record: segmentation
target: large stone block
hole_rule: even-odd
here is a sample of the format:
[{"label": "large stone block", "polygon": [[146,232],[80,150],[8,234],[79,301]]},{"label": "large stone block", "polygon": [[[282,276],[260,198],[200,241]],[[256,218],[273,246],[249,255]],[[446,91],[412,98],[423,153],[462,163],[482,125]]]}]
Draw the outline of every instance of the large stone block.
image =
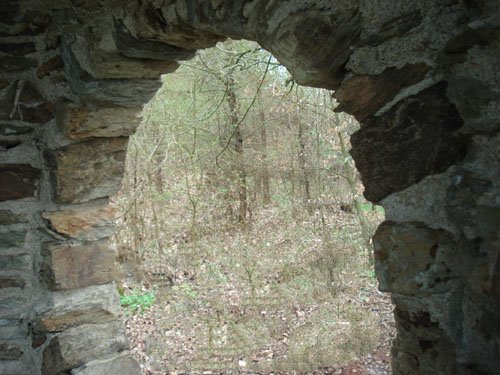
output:
[{"label": "large stone block", "polygon": [[0,202],[9,200],[13,200],[32,197],[36,195],[38,183],[40,176],[40,170],[33,167],[27,164],[0,164]]},{"label": "large stone block", "polygon": [[109,322],[118,318],[121,313],[119,298],[116,288],[114,284],[108,284],[104,285],[88,287],[88,288],[71,291],[53,292],[51,296],[51,302],[49,308],[40,314],[36,327],[36,331],[49,332],[57,332],[62,331],[68,328],[84,324]]},{"label": "large stone block", "polygon": [[44,256],[43,275],[46,282],[52,290],[63,290],[80,288],[88,286],[109,283],[115,278],[115,251],[111,244],[106,240],[100,241],[76,245],[61,243],[51,243],[45,244],[43,251]]},{"label": "large stone block", "polygon": [[456,249],[456,245],[452,241],[450,234],[443,230],[433,230],[420,223],[405,223],[399,224],[392,222],[384,222],[379,227],[373,238],[375,263],[380,290],[410,296],[426,296],[433,293],[442,293],[449,290],[456,282],[457,276],[453,274],[446,263],[447,259]]},{"label": "large stone block", "polygon": [[442,82],[435,85],[401,101],[388,111],[379,117],[372,117],[362,125],[361,129],[354,133],[351,138],[352,147],[351,153],[361,174],[365,189],[364,195],[369,201],[378,202],[390,194],[404,189],[416,183],[429,175],[444,172],[452,165],[462,159],[465,154],[465,146],[464,141],[459,139],[455,133],[463,125],[463,121],[455,106],[446,96],[446,83]]},{"label": "large stone block", "polygon": [[[95,75],[105,78],[125,78],[123,79],[89,79],[90,75],[88,71],[82,68],[81,63],[70,45],[79,42],[67,37],[63,37],[63,52],[62,56],[64,63],[66,76],[73,92],[82,98],[85,103],[90,104],[102,105],[106,106],[111,105],[134,108],[142,106],[146,102],[150,100],[161,86],[161,81],[157,78],[161,73],[157,71],[153,79],[143,79],[141,74],[138,79],[136,73],[122,75],[127,72],[127,69],[116,69],[116,63],[114,65],[109,65],[115,72],[122,73],[121,75],[106,74],[106,68],[103,73],[98,71]],[[96,69],[91,66],[85,67],[92,71]],[[173,63],[172,70],[177,67],[177,63]],[[133,65],[137,66],[137,61],[132,61]],[[133,66],[131,70],[136,70]],[[121,63],[125,62],[121,59]],[[86,61],[90,64],[94,63]],[[142,61],[139,65],[143,65]]]},{"label": "large stone block", "polygon": [[107,359],[94,361],[72,370],[72,375],[109,375],[113,374],[128,375],[137,375],[141,374],[141,369],[137,362],[132,358],[129,352],[124,352],[117,356]]},{"label": "large stone block", "polygon": [[79,106],[73,103],[66,102],[58,104],[57,119],[58,126],[67,137],[74,140],[97,137],[110,137],[129,136],[134,133],[141,120],[140,115],[143,108],[105,107],[92,110],[85,106]]},{"label": "large stone block", "polygon": [[43,218],[49,221],[51,228],[61,235],[75,239],[86,241],[91,241],[101,239],[113,235],[115,231],[116,211],[110,204],[103,206],[90,206],[76,207],[60,211],[46,212],[42,214]]},{"label": "large stone block", "polygon": [[124,173],[124,165],[128,138],[124,137],[115,138],[94,139],[74,144],[45,153],[52,168],[52,174],[55,184],[55,199],[61,203],[75,203],[84,202],[113,195],[118,189]]},{"label": "large stone block", "polygon": [[99,358],[105,358],[122,351],[128,347],[128,343],[124,334],[124,330],[121,322],[114,322],[106,324],[87,324],[69,329],[61,333],[54,337],[44,351],[43,358],[42,375],[53,375],[61,373],[83,365],[86,363]]}]

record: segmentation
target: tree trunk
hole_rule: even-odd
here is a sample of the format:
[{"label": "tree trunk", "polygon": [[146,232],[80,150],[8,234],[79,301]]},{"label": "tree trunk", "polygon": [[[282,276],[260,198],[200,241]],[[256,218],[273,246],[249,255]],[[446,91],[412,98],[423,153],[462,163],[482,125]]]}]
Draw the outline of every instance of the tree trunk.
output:
[{"label": "tree trunk", "polygon": [[260,121],[260,141],[261,145],[262,165],[262,169],[260,175],[260,179],[262,190],[262,201],[264,205],[270,205],[270,180],[268,164],[267,159],[267,130],[264,124],[265,120],[265,115],[263,109],[261,109],[259,117]]},{"label": "tree trunk", "polygon": [[304,133],[305,131],[305,127],[302,121],[296,115],[296,120],[298,123],[298,160],[300,171],[299,170],[300,176],[301,184],[303,188],[303,200],[307,207],[310,200],[310,184],[306,167],[306,157],[305,153],[306,141]]},{"label": "tree trunk", "polygon": [[238,216],[237,218],[239,223],[244,224],[246,220],[248,208],[246,178],[246,171],[244,161],[243,137],[238,117],[237,108],[237,101],[235,89],[235,83],[232,74],[229,74],[227,83],[227,98],[229,109],[230,122],[233,128],[232,139],[233,149],[236,155],[237,185],[237,192],[239,205],[238,210]]}]

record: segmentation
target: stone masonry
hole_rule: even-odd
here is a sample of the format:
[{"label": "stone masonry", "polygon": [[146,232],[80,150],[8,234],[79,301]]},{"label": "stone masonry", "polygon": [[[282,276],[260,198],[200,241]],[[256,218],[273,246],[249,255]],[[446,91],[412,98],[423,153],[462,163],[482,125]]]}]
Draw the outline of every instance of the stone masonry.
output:
[{"label": "stone masonry", "polygon": [[108,239],[114,232],[114,213],[108,199],[118,190],[123,173],[128,138],[138,125],[141,108],[160,87],[159,75],[174,71],[181,61],[193,57],[198,49],[209,47],[228,37],[256,40],[291,71],[298,83],[332,89],[341,109],[352,114],[363,124],[352,138],[352,154],[364,181],[366,198],[384,206],[387,218],[374,236],[376,271],[381,290],[393,293],[398,334],[392,349],[394,374],[426,374],[491,375],[500,373],[500,69],[500,3],[496,0],[287,0],[4,0],[0,12],[0,375],[108,374],[137,375],[140,369],[127,353],[128,344],[118,318],[121,313],[114,280],[115,252]]}]

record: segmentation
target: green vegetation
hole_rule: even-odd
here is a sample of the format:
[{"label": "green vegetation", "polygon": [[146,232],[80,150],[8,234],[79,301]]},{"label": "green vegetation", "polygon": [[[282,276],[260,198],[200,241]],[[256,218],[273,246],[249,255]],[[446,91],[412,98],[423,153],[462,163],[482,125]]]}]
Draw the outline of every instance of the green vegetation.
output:
[{"label": "green vegetation", "polygon": [[154,292],[148,292],[142,293],[136,289],[129,294],[120,294],[120,300],[121,306],[125,308],[128,313],[138,313],[142,314],[146,310],[150,308],[154,305],[156,298]]}]

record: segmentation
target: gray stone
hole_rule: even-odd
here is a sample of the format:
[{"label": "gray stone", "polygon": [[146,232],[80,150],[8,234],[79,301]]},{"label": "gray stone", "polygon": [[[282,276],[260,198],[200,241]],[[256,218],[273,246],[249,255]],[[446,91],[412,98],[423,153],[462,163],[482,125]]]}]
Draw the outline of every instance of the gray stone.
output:
[{"label": "gray stone", "polygon": [[13,296],[2,298],[0,298],[0,316],[11,313],[18,310],[20,308],[24,305],[25,301],[23,297],[19,295],[17,296]]},{"label": "gray stone", "polygon": [[26,223],[27,221],[26,215],[22,214],[15,214],[10,210],[4,209],[6,210],[0,210],[0,225],[6,225],[22,223]]},{"label": "gray stone", "polygon": [[124,56],[135,58],[172,61],[187,60],[195,56],[196,50],[184,48],[153,41],[145,40],[141,41],[134,37],[121,21],[116,21],[113,35],[118,51]]},{"label": "gray stone", "polygon": [[141,369],[139,365],[131,356],[130,352],[126,352],[109,359],[93,361],[82,366],[76,369],[72,369],[71,375],[109,375],[113,374],[128,375],[137,375],[141,374]]},{"label": "gray stone", "polygon": [[15,361],[0,361],[0,373],[3,375],[33,375],[33,364],[25,361],[21,360]]},{"label": "gray stone", "polygon": [[9,270],[20,271],[29,270],[31,267],[31,256],[24,254],[22,255],[0,255],[0,262],[2,270]]},{"label": "gray stone", "polygon": [[6,232],[4,231],[0,232],[0,249],[4,248],[18,247],[22,247],[24,243],[26,237],[27,231],[25,230],[11,230]]},{"label": "gray stone", "polygon": [[62,372],[71,370],[95,359],[108,357],[127,349],[128,343],[124,334],[124,330],[121,322],[114,322],[106,324],[87,324],[65,330],[54,337],[44,351],[43,358],[42,375],[49,375],[58,374]]},{"label": "gray stone", "polygon": [[23,353],[22,349],[21,348],[17,343],[8,341],[4,341],[6,342],[0,342],[0,361],[11,360],[15,360],[19,358]]},{"label": "gray stone", "polygon": [[21,324],[20,319],[15,319],[0,319],[0,337],[6,340],[19,339],[23,339],[27,337],[27,331],[26,327]]}]

